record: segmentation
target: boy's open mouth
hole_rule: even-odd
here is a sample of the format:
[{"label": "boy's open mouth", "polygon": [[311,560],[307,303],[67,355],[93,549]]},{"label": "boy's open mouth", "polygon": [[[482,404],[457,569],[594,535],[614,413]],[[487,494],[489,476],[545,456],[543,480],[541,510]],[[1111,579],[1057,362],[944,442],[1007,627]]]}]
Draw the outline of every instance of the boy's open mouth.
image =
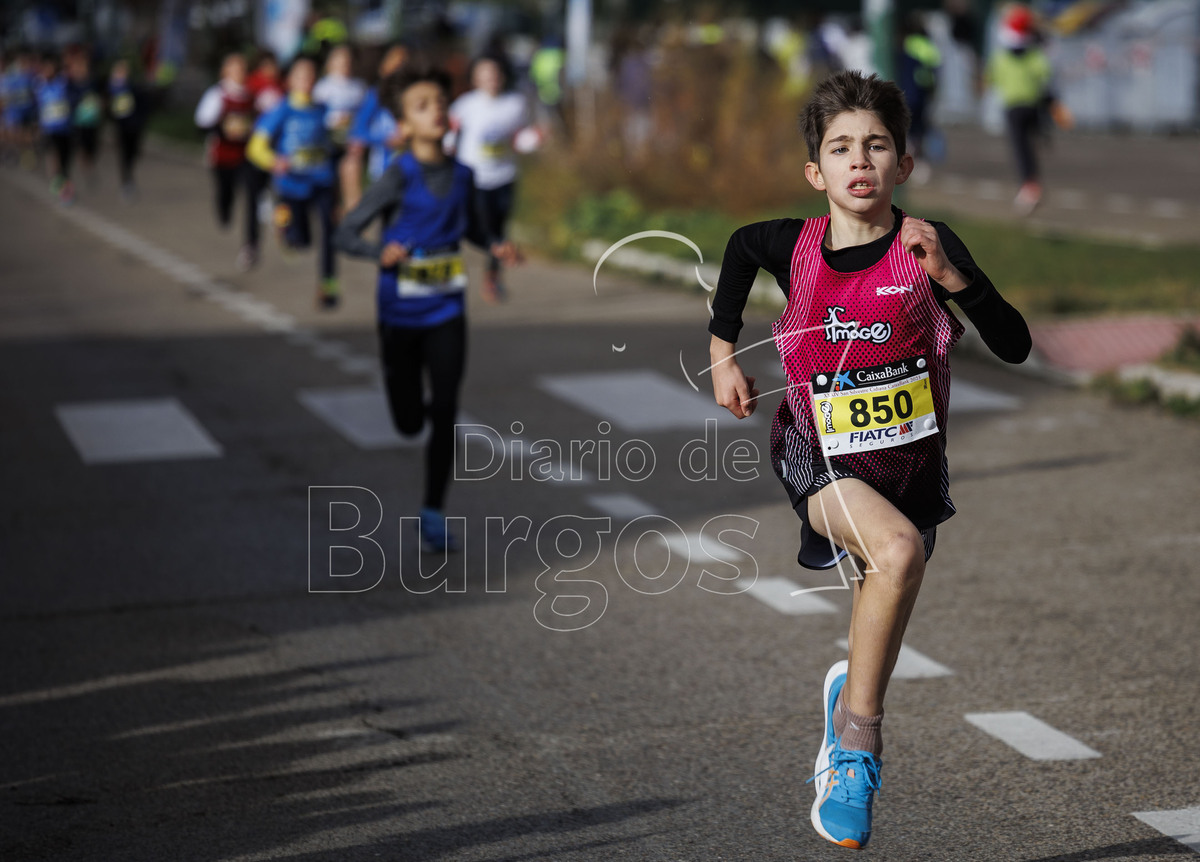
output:
[{"label": "boy's open mouth", "polygon": [[874,183],[868,180],[857,180],[848,185],[848,189],[852,194],[859,195],[867,195],[874,191],[875,187]]}]

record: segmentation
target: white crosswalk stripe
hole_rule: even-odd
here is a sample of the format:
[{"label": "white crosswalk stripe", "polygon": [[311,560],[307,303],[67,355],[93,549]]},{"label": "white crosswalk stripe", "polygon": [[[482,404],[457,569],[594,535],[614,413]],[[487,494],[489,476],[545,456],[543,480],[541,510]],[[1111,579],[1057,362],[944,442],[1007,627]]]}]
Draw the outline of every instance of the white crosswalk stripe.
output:
[{"label": "white crosswalk stripe", "polygon": [[[707,419],[715,418],[720,425],[732,425],[740,421],[716,404],[710,392],[696,392],[684,383],[671,379],[656,371],[645,369],[626,371],[549,375],[539,378],[539,384],[545,391],[566,402],[630,432],[648,432],[672,430],[703,430]],[[742,427],[757,420],[751,419],[740,423]]]},{"label": "white crosswalk stripe", "polygon": [[633,520],[639,517],[658,514],[657,510],[633,495],[621,493],[588,495],[585,499],[588,504],[602,513],[614,518],[624,520]]},{"label": "white crosswalk stripe", "polygon": [[1100,753],[1024,711],[973,713],[965,715],[967,721],[1031,759],[1048,761],[1053,760],[1073,760],[1102,757]]},{"label": "white crosswalk stripe", "polygon": [[1159,811],[1137,812],[1132,815],[1160,832],[1194,850],[1200,853],[1200,807]]},{"label": "white crosswalk stripe", "polygon": [[108,464],[221,457],[223,449],[212,436],[180,402],[173,398],[100,401],[57,405],[55,414],[85,464]]},{"label": "white crosswalk stripe", "polygon": [[757,599],[775,610],[788,615],[805,615],[837,612],[839,608],[836,604],[812,592],[804,592],[792,595],[801,588],[787,577],[760,577],[751,584],[739,582],[747,594]]}]

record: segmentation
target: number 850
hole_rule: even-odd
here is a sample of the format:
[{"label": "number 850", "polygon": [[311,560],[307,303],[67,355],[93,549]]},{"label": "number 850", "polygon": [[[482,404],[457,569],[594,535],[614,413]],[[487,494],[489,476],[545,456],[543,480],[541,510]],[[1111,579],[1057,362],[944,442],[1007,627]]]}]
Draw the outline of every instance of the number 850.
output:
[{"label": "number 850", "polygon": [[894,397],[885,394],[874,396],[869,407],[865,398],[855,398],[848,403],[851,411],[850,421],[854,427],[862,428],[874,423],[878,425],[887,425],[894,418],[902,420],[909,418],[913,412],[913,402],[910,394],[906,389],[895,390]]}]

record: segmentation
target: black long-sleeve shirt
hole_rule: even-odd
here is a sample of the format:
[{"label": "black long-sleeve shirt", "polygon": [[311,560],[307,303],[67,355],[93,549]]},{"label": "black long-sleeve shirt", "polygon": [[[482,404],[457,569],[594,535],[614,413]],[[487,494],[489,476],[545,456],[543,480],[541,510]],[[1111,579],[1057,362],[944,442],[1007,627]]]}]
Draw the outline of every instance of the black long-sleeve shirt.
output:
[{"label": "black long-sleeve shirt", "polygon": [[[709,332],[725,341],[736,343],[743,324],[742,313],[759,267],[771,274],[786,296],[790,289],[790,271],[794,250],[804,223],[803,219],[785,218],[746,225],[734,232],[727,245],[713,305]],[[1020,313],[1005,300],[972,258],[962,241],[943,222],[929,221],[936,231],[949,260],[966,278],[969,286],[954,294],[932,281],[935,299],[945,307],[951,297],[978,331],[984,342],[995,355],[1009,363],[1022,363],[1031,351],[1032,342],[1028,327]],[[902,224],[902,213],[894,206],[895,226],[887,235],[866,244],[833,250],[821,247],[825,262],[836,272],[851,273],[870,268],[883,258],[895,240]]]}]

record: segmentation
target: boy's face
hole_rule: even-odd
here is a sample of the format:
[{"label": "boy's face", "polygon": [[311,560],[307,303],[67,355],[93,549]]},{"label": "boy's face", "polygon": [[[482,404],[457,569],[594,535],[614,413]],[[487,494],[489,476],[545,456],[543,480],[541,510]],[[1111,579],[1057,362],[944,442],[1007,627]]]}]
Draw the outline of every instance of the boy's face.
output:
[{"label": "boy's face", "polygon": [[500,93],[503,85],[503,75],[499,66],[496,62],[489,60],[479,60],[473,69],[472,82],[473,86],[494,97]]},{"label": "boy's face", "polygon": [[400,97],[403,114],[400,124],[409,138],[415,140],[440,141],[448,129],[447,112],[448,102],[446,92],[432,81],[420,81],[407,88]]},{"label": "boy's face", "polygon": [[831,208],[868,218],[890,208],[894,187],[906,181],[914,166],[911,155],[899,155],[891,135],[876,115],[868,111],[858,110],[837,115],[827,127],[816,162],[807,162],[804,174],[816,190],[826,192]]},{"label": "boy's face", "polygon": [[310,94],[314,87],[316,78],[316,69],[314,64],[307,60],[300,60],[294,64],[288,75],[288,86],[291,91]]},{"label": "boy's face", "polygon": [[332,50],[327,60],[326,69],[327,73],[332,75],[344,77],[349,77],[352,70],[351,55],[349,50],[344,47],[339,47]]},{"label": "boy's face", "polygon": [[239,56],[230,56],[225,59],[222,65],[222,78],[238,85],[244,84],[247,75],[246,60]]}]

